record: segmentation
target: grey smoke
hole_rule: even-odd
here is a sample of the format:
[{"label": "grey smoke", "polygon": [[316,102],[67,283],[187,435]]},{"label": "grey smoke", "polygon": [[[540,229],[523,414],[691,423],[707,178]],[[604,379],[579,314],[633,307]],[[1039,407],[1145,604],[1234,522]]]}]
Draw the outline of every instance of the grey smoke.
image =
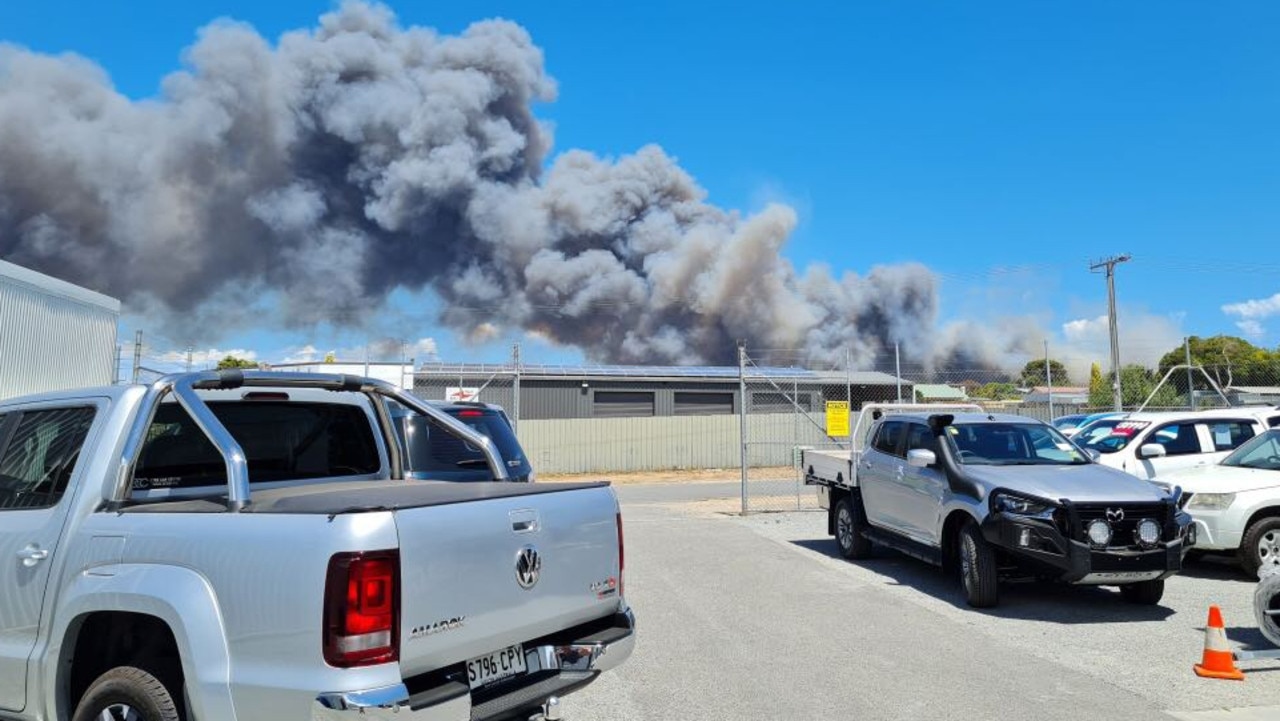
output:
[{"label": "grey smoke", "polygon": [[551,133],[533,114],[534,105],[555,99],[556,87],[527,31],[509,21],[480,21],[456,37],[399,25],[384,6],[351,3],[321,18],[318,28],[285,34],[274,47],[248,26],[222,21],[205,28],[186,56],[187,69],[167,77],[158,99],[136,103],[115,92],[103,70],[85,60],[0,45],[0,257],[113,294],[186,330],[212,337],[254,317],[244,300],[275,289],[283,300],[276,321],[301,328],[324,322],[359,326],[398,288],[434,291],[443,301],[442,322],[481,340],[513,328],[533,331],[603,362],[730,362],[739,337],[755,348],[802,348],[813,362],[838,362],[848,347],[864,365],[896,341],[922,361],[960,349],[977,364],[995,360],[972,332],[939,342],[937,278],[919,263],[879,267],[862,276],[814,267],[799,272],[780,253],[797,220],[792,209],[774,204],[747,218],[712,206],[697,183],[656,145],[613,161],[575,150],[550,158]]}]

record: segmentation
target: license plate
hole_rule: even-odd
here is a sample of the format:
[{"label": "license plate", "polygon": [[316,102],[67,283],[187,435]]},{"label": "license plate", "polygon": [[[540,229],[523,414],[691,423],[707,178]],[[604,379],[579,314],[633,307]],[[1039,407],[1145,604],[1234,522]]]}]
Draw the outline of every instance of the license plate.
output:
[{"label": "license plate", "polygon": [[523,651],[519,643],[483,656],[472,659],[467,662],[468,677],[470,688],[474,689],[488,685],[509,677],[524,673],[526,669]]}]

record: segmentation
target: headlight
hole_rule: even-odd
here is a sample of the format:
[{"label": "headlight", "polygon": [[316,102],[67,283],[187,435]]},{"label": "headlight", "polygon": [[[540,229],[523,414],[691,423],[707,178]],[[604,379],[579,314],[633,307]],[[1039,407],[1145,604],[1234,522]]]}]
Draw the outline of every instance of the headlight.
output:
[{"label": "headlight", "polygon": [[1048,514],[1053,510],[1053,506],[1044,502],[1024,497],[1008,494],[995,494],[992,500],[993,508],[998,511],[1015,515],[1028,516],[1040,516]]},{"label": "headlight", "polygon": [[1139,544],[1145,547],[1153,547],[1159,543],[1161,535],[1161,527],[1154,519],[1143,519],[1137,524],[1136,534]]},{"label": "headlight", "polygon": [[1110,524],[1106,521],[1099,518],[1089,522],[1086,529],[1091,544],[1097,547],[1106,547],[1109,543],[1112,537],[1112,530]]},{"label": "headlight", "polygon": [[1187,511],[1200,510],[1224,510],[1231,506],[1234,501],[1236,493],[1197,493],[1192,495],[1186,507]]}]

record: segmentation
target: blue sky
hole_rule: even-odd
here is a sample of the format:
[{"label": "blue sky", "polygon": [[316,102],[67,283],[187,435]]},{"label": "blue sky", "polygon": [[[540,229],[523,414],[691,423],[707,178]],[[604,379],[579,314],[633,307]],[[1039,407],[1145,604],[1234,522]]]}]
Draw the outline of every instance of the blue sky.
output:
[{"label": "blue sky", "polygon": [[[1280,49],[1280,5],[1273,2],[1077,2],[735,3],[392,2],[403,25],[428,25],[450,34],[479,19],[500,16],[522,23],[543,49],[560,97],[538,111],[556,127],[556,149],[582,148],[615,156],[654,142],[679,159],[719,205],[749,211],[777,199],[799,210],[801,225],[783,252],[800,267],[815,261],[861,273],[880,263],[923,261],[942,278],[943,319],[992,320],[1010,313],[1035,315],[1053,344],[1091,353],[1105,333],[1096,320],[1106,312],[1104,279],[1087,271],[1090,259],[1127,251],[1135,258],[1117,273],[1124,349],[1159,354],[1184,334],[1246,333],[1269,348],[1280,342],[1280,297],[1225,313],[1223,307],[1280,294],[1280,260],[1273,260],[1280,223]],[[135,2],[126,4],[44,0],[0,4],[0,39],[44,52],[78,52],[103,66],[123,93],[134,98],[152,97],[201,26],[220,16],[248,22],[269,38],[306,26],[334,5],[326,0]],[[260,329],[224,339],[219,348],[250,348],[271,360],[309,342],[322,348],[357,348],[364,340],[356,333],[299,334]],[[508,341],[470,348],[420,315],[413,327],[390,331],[410,337],[434,337],[446,359],[502,359]],[[539,360],[574,360],[574,352],[533,345],[525,354]],[[124,331],[147,322],[130,316]]]}]

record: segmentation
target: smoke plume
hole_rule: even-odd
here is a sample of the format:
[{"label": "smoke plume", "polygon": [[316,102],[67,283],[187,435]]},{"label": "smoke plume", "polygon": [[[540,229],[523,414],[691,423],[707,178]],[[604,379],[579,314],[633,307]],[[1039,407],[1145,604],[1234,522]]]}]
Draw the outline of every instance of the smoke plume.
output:
[{"label": "smoke plume", "polygon": [[274,46],[247,26],[221,21],[205,29],[185,57],[186,69],[165,78],[160,98],[136,103],[116,92],[102,69],[79,57],[44,55],[0,45],[0,257],[115,295],[212,340],[230,323],[253,322],[243,300],[273,290],[282,298],[277,321],[297,328],[318,324],[359,325],[398,288],[433,291],[444,301],[441,322],[477,340],[519,328],[580,349],[592,360],[616,362],[723,362],[732,359],[737,338],[759,348],[803,348],[811,360],[839,361],[848,347],[862,363],[896,341],[923,357],[951,352],[936,341],[937,279],[919,263],[879,267],[862,276],[814,266],[798,272],[780,253],[797,220],[792,209],[775,204],[746,217],[709,205],[704,190],[656,145],[613,161],[574,149],[551,159],[551,133],[533,114],[534,105],[555,99],[556,87],[527,31],[509,21],[478,22],[456,37],[399,25],[385,7],[350,2],[309,30],[286,34]]}]

